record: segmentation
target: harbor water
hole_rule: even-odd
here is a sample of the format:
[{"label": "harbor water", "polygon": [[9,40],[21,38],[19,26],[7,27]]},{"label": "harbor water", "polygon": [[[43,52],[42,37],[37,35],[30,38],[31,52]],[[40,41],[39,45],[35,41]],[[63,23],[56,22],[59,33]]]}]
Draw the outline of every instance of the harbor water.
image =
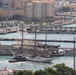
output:
[{"label": "harbor water", "polygon": [[73,68],[73,57],[72,56],[68,56],[56,57],[50,62],[52,63],[40,63],[32,62],[24,61],[26,62],[21,62],[9,63],[9,60],[14,57],[11,56],[0,56],[0,69],[4,68],[6,65],[8,69],[16,70],[19,69],[17,70],[22,69],[35,71],[41,69],[43,69],[54,66],[56,64],[63,63],[67,66],[71,68]]},{"label": "harbor water", "polygon": [[[47,37],[48,40],[73,40],[74,36],[76,39],[76,34],[48,34]],[[0,38],[15,38],[16,39],[21,38],[21,33],[19,32],[17,33],[13,33],[5,35],[0,35]],[[68,48],[73,48],[73,43],[66,43],[52,42],[47,42],[48,44],[51,43],[49,44],[54,44],[58,45],[56,44],[61,45],[61,47]],[[24,36],[24,38],[29,39],[34,39],[35,37],[35,35],[30,33],[26,33],[25,31]],[[0,41],[1,44],[7,44],[11,45],[12,44],[19,43],[21,42],[15,41]],[[47,34],[37,34],[37,39],[45,39],[45,35]]]},{"label": "harbor water", "polygon": [[[7,66],[8,69],[14,69],[12,70],[17,69],[26,69],[34,71],[41,69],[48,68],[46,67],[51,67],[56,64],[61,63],[65,63],[65,65],[70,67],[73,68],[73,56],[66,56],[56,57],[50,62],[52,63],[47,64],[49,63],[39,63],[33,62],[35,63],[31,62],[27,62],[29,61],[23,62],[11,63],[7,62],[14,57],[12,56],[0,56],[0,68],[4,68],[2,67]],[[48,40],[73,40],[74,36],[76,39],[76,34],[48,34],[47,37]],[[0,38],[17,38],[15,39],[20,38],[21,38],[21,33],[19,32],[15,33],[12,33],[4,35],[0,35]],[[63,48],[73,48],[73,43],[67,43],[53,42],[47,42],[48,44],[52,44],[59,45]],[[24,38],[29,39],[34,39],[35,38],[35,34],[31,33],[33,34],[25,32],[24,34]],[[22,42],[12,41],[0,41],[0,43],[4,45],[7,44],[9,45],[17,43],[21,43]],[[45,39],[45,35],[47,34],[39,34],[38,32],[37,37],[37,39]],[[72,24],[75,26],[76,24]]]}]

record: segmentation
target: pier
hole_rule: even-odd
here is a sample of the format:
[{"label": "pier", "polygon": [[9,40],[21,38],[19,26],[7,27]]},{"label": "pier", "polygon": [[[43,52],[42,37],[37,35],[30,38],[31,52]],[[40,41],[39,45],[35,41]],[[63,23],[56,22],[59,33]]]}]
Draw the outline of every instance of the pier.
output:
[{"label": "pier", "polygon": [[[44,27],[39,26],[37,27],[36,28],[36,32],[39,33],[64,33],[68,34],[66,33],[71,34],[76,34],[76,27],[71,27],[59,26],[52,26],[54,27],[46,26],[42,26]],[[36,27],[32,26],[28,28],[27,27],[27,32],[30,33],[35,33],[35,28]]]},{"label": "pier", "polygon": [[[56,39],[52,40],[48,40],[38,39],[34,40],[36,39],[24,39],[22,40],[28,41],[32,41],[45,42],[61,42],[72,43],[76,43],[76,41],[72,40],[54,40]],[[22,39],[9,38],[0,38],[0,41],[21,41]]]}]

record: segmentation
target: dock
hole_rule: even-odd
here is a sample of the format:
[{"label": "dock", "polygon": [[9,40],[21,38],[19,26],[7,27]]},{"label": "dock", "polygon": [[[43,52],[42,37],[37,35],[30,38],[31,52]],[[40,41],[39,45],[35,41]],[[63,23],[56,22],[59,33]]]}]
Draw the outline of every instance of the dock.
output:
[{"label": "dock", "polygon": [[[63,43],[61,42],[72,43],[76,43],[76,41],[72,40],[54,40],[56,39],[52,40],[48,40],[38,39],[34,40],[36,39],[23,39],[23,40],[27,41],[31,41],[44,42],[59,42]],[[22,39],[16,38],[18,39],[12,38],[0,38],[0,41],[21,41]]]},{"label": "dock", "polygon": [[[43,26],[40,26],[36,27],[36,32],[39,33],[48,33],[55,34],[53,33],[65,34],[65,33],[68,34],[76,34],[76,27],[72,27],[60,26],[52,26],[54,27],[49,26],[45,26],[41,27]],[[35,26],[29,26],[31,27],[27,28],[27,32],[30,33],[35,33]]]}]

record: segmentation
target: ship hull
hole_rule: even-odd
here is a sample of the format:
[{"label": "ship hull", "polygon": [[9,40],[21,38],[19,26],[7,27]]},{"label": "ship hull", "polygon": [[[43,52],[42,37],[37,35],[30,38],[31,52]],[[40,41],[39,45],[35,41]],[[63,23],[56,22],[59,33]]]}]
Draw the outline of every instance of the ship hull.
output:
[{"label": "ship hull", "polygon": [[51,62],[53,58],[49,58],[39,57],[33,57],[35,58],[30,57],[26,57],[27,61],[36,62],[47,63]]}]

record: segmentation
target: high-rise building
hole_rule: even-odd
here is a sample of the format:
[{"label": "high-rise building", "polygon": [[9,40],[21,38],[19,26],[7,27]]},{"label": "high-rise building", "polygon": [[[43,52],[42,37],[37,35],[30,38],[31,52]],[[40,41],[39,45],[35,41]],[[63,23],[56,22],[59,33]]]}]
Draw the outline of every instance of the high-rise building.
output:
[{"label": "high-rise building", "polygon": [[[33,9],[32,11],[33,7],[32,3],[29,3],[25,5],[25,8],[24,13],[25,11],[24,16],[25,14],[27,18],[32,19],[33,17]],[[27,11],[27,12],[26,13],[26,11]]]},{"label": "high-rise building", "polygon": [[32,8],[33,12],[33,18],[36,19],[41,19],[42,17],[42,3],[40,2],[33,2],[33,10]]},{"label": "high-rise building", "polygon": [[[55,13],[54,4],[55,6],[54,1],[55,0],[33,0],[33,3],[32,1],[31,5],[27,3],[25,5],[25,9],[24,7],[25,12],[23,13],[25,13],[25,17],[29,18],[36,19],[40,20],[46,18],[46,17],[51,18],[49,17],[54,17]],[[29,13],[29,15],[26,14]],[[29,11],[29,9],[30,9],[30,10]]]}]

